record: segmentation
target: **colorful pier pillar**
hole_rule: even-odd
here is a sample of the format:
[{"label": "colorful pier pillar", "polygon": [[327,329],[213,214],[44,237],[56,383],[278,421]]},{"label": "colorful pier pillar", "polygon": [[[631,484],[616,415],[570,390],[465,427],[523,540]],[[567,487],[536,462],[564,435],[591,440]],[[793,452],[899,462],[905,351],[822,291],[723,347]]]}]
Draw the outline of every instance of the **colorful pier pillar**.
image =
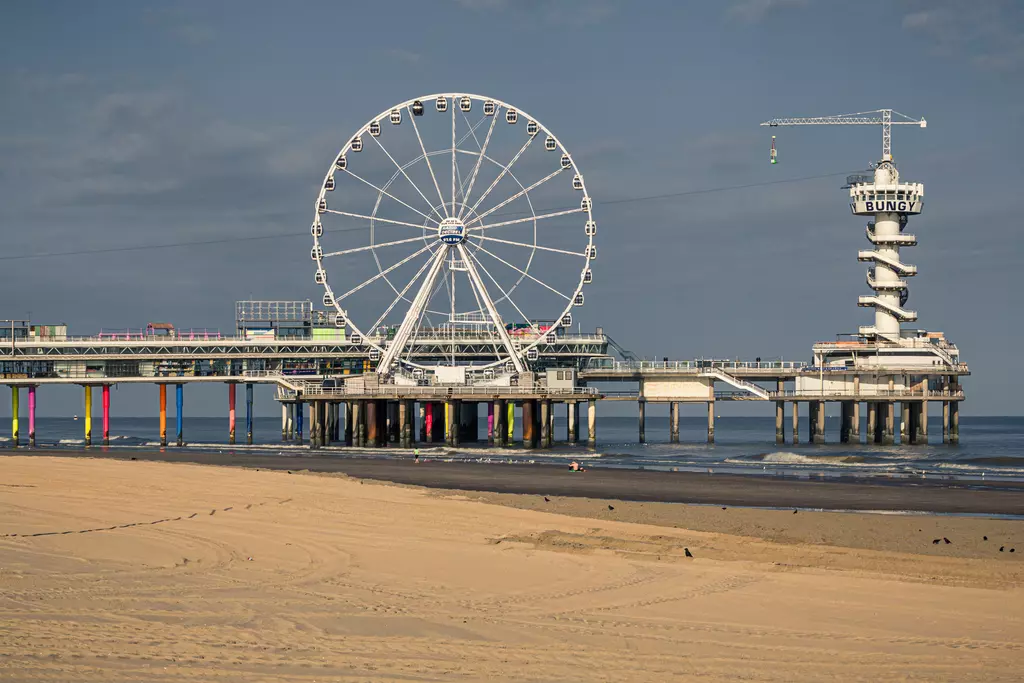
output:
[{"label": "colorful pier pillar", "polygon": [[36,391],[37,387],[31,384],[28,388],[28,404],[29,428],[28,443],[30,447],[35,447],[35,423],[36,401]]},{"label": "colorful pier pillar", "polygon": [[289,407],[287,403],[281,403],[281,437],[283,442],[287,442],[288,419]]},{"label": "colorful pier pillar", "polygon": [[235,444],[236,432],[236,383],[228,383],[229,422],[229,444]]},{"label": "colorful pier pillar", "polygon": [[167,399],[166,384],[162,383],[158,385],[159,389],[159,421],[160,443],[161,447],[166,447],[167,443]]},{"label": "colorful pier pillar", "polygon": [[253,441],[253,383],[246,383],[246,417],[247,439],[247,444],[252,445]]},{"label": "colorful pier pillar", "polygon": [[183,386],[185,385],[179,383],[175,385],[176,389],[176,438],[177,446],[181,447],[184,445],[183,440]]},{"label": "colorful pier pillar", "polygon": [[11,398],[12,412],[12,443],[15,448],[19,445],[19,414],[20,388],[16,385],[12,385],[11,390],[12,394]]},{"label": "colorful pier pillar", "polygon": [[102,414],[103,446],[109,446],[110,436],[110,385],[105,383],[102,387]]},{"label": "colorful pier pillar", "polygon": [[507,406],[507,438],[506,445],[513,442],[514,438],[515,418],[515,401],[509,400]]},{"label": "colorful pier pillar", "polygon": [[84,385],[84,426],[85,430],[84,441],[84,445],[87,447],[91,446],[92,440],[92,389],[91,385]]},{"label": "colorful pier pillar", "polygon": [[495,441],[494,434],[495,423],[494,406],[494,402],[492,401],[487,403],[487,440],[489,445],[494,445]]},{"label": "colorful pier pillar", "polygon": [[295,435],[297,442],[301,445],[303,440],[304,418],[304,406],[303,402],[299,401],[295,403]]}]

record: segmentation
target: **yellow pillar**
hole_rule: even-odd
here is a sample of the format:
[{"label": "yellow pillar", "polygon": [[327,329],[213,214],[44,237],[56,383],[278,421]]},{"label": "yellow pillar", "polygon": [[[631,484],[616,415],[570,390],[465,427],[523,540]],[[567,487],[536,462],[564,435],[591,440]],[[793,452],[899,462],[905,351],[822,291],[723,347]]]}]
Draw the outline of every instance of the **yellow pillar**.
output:
[{"label": "yellow pillar", "polygon": [[508,441],[512,443],[515,424],[515,405],[513,400],[509,400],[507,406],[507,413]]},{"label": "yellow pillar", "polygon": [[84,385],[84,411],[85,446],[91,446],[92,419],[92,394],[90,385]]},{"label": "yellow pillar", "polygon": [[451,438],[450,417],[450,401],[445,401],[444,406],[444,427],[445,439],[446,443],[449,443]]},{"label": "yellow pillar", "polygon": [[167,444],[167,426],[166,385],[162,383],[158,385],[159,387],[159,419],[160,445],[164,448]]},{"label": "yellow pillar", "polygon": [[19,410],[20,388],[16,385],[11,385],[12,425],[12,439],[14,447],[19,445]]}]

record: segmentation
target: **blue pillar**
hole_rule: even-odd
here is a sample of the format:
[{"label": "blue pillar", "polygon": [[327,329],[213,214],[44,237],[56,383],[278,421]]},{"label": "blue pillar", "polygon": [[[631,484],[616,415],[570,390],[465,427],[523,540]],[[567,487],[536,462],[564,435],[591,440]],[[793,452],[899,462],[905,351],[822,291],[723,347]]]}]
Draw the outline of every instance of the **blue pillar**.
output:
[{"label": "blue pillar", "polygon": [[176,384],[176,424],[177,444],[179,447],[183,446],[183,384]]},{"label": "blue pillar", "polygon": [[247,437],[247,443],[252,446],[253,443],[253,416],[252,412],[253,404],[253,384],[247,382],[246,387],[246,415]]},{"label": "blue pillar", "polygon": [[296,415],[295,426],[297,442],[300,444],[302,443],[304,408],[304,404],[300,401],[296,403]]}]

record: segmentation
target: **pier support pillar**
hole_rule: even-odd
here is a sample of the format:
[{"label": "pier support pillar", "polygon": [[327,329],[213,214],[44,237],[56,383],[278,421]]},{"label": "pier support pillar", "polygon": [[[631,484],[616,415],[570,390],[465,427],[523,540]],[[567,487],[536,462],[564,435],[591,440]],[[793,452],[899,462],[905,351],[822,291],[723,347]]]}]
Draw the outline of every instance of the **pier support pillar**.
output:
[{"label": "pier support pillar", "polygon": [[[784,427],[784,401],[776,401],[775,410],[775,426],[776,432],[775,436],[776,444],[785,444]],[[673,411],[677,410],[675,407],[677,404],[673,403]]]},{"label": "pier support pillar", "polygon": [[425,402],[420,401],[418,404],[418,410],[419,416],[418,427],[419,435],[418,439],[420,443],[424,443],[428,442],[429,429],[426,422],[426,417],[428,412],[428,408]]},{"label": "pier support pillar", "polygon": [[707,443],[713,444],[715,440],[715,401],[708,401],[707,406],[708,427],[707,438]]},{"label": "pier support pillar", "polygon": [[577,443],[579,440],[579,401],[573,401],[567,404],[567,439],[569,443]]},{"label": "pier support pillar", "polygon": [[343,443],[346,446],[352,446],[354,434],[353,433],[353,401],[347,401],[342,404],[344,412],[344,420]]},{"label": "pier support pillar", "polygon": [[840,443],[850,443],[853,430],[853,417],[855,402],[851,401],[842,401],[840,404],[841,413],[840,428]]},{"label": "pier support pillar", "polygon": [[851,438],[854,443],[860,443],[861,405],[859,401],[854,401],[852,404],[852,413]]},{"label": "pier support pillar", "polygon": [[928,444],[928,400],[923,400],[918,405],[918,412],[917,427],[915,435],[915,442],[921,444]]},{"label": "pier support pillar", "polygon": [[446,407],[447,418],[448,444],[453,447],[457,447],[461,444],[462,406],[461,401],[454,399],[447,402]]},{"label": "pier support pillar", "polygon": [[12,445],[17,448],[20,443],[20,427],[19,423],[20,411],[20,387],[16,385],[11,385],[11,392],[12,420]]},{"label": "pier support pillar", "polygon": [[84,425],[85,429],[84,444],[88,448],[92,443],[92,387],[89,385],[84,385]]},{"label": "pier support pillar", "polygon": [[550,420],[552,405],[549,399],[543,399],[540,403],[540,420],[541,424],[540,439],[540,448],[549,448],[551,444],[550,441],[551,435],[550,424]]},{"label": "pier support pillar", "polygon": [[319,419],[318,410],[319,402],[312,399],[309,403],[309,433],[308,444],[310,449],[316,449],[318,446],[319,432]]},{"label": "pier support pillar", "polygon": [[[110,384],[103,384],[101,392],[102,422],[103,434],[103,446],[109,446],[110,436]],[[35,396],[31,393],[32,387],[30,387],[30,445],[34,445],[33,431],[31,415]]]},{"label": "pier support pillar", "polygon": [[950,401],[949,444],[959,444],[959,401]]},{"label": "pier support pillar", "polygon": [[588,402],[588,446],[591,448],[596,448],[596,399],[590,399]]},{"label": "pier support pillar", "polygon": [[365,405],[366,411],[365,422],[366,420],[366,441],[365,446],[371,448],[377,447],[379,443],[378,429],[380,420],[377,413],[379,401],[374,400],[368,400]]},{"label": "pier support pillar", "polygon": [[387,443],[392,444],[398,444],[400,436],[400,426],[401,422],[400,413],[400,405],[398,401],[390,401],[386,403],[387,407],[387,420],[388,424],[387,435]]},{"label": "pier support pillar", "polygon": [[179,447],[183,446],[183,384],[175,384],[176,424],[176,445]]},{"label": "pier support pillar", "polygon": [[408,449],[411,445],[411,427],[409,423],[410,414],[408,402],[405,400],[400,400],[398,405],[399,421],[400,447]]},{"label": "pier support pillar", "polygon": [[811,442],[815,444],[825,444],[825,417],[825,401],[814,401],[809,403],[810,430]]},{"label": "pier support pillar", "polygon": [[866,435],[867,443],[872,444],[878,443],[879,439],[878,430],[877,403],[875,402],[867,402],[867,433]]},{"label": "pier support pillar", "polygon": [[289,441],[293,441],[295,437],[295,402],[290,402],[285,404],[287,409],[286,439]]},{"label": "pier support pillar", "polygon": [[646,414],[646,402],[642,397],[638,402],[638,442],[642,444],[646,442],[645,432]]},{"label": "pier support pillar", "polygon": [[792,441],[793,445],[797,445],[799,442],[799,402],[794,400],[792,403]]},{"label": "pier support pillar", "polygon": [[228,390],[229,418],[229,444],[235,444],[236,432],[236,384],[232,382],[227,385]]},{"label": "pier support pillar", "polygon": [[166,403],[167,399],[166,384],[162,383],[158,385],[159,393],[159,424],[160,446],[167,447],[167,407]]},{"label": "pier support pillar", "polygon": [[29,421],[28,446],[34,448],[36,443],[35,434],[36,391],[37,387],[34,385],[29,385],[28,390],[28,417]]},{"label": "pier support pillar", "polygon": [[890,401],[888,402],[883,402],[881,406],[885,416],[881,443],[885,445],[892,445],[894,441],[895,415],[895,403]]},{"label": "pier support pillar", "polygon": [[546,444],[546,448],[552,448],[555,440],[555,415],[557,403],[548,399],[547,401],[549,406],[548,415],[548,438]]},{"label": "pier support pillar", "polygon": [[670,443],[679,443],[680,438],[679,433],[679,421],[680,409],[679,402],[674,401],[670,403],[670,413],[669,417],[670,425]]},{"label": "pier support pillar", "polygon": [[947,401],[942,401],[942,437],[944,445],[949,443],[950,406],[950,403]]},{"label": "pier support pillar", "polygon": [[360,448],[365,446],[365,400],[357,400],[352,403],[352,427],[354,446]]},{"label": "pier support pillar", "polygon": [[493,404],[494,418],[494,444],[499,447],[503,447],[507,446],[508,440],[507,413],[506,399],[495,399]]},{"label": "pier support pillar", "polygon": [[514,442],[515,416],[515,402],[511,400],[507,402],[506,410],[507,408],[507,433],[506,446]]},{"label": "pier support pillar", "polygon": [[536,447],[535,427],[536,421],[534,414],[535,408],[535,401],[531,399],[524,399],[522,403],[523,443],[523,447],[532,449]]},{"label": "pier support pillar", "polygon": [[421,403],[422,416],[421,421],[423,432],[421,439],[424,443],[433,443],[435,430],[434,427],[434,402]]},{"label": "pier support pillar", "polygon": [[287,442],[288,434],[288,426],[289,408],[288,404],[281,402],[281,434],[282,442]]},{"label": "pier support pillar", "polygon": [[908,444],[912,441],[910,437],[911,431],[911,426],[910,422],[911,412],[911,404],[908,402],[901,402],[900,407],[899,435],[901,444]]},{"label": "pier support pillar", "polygon": [[253,443],[253,383],[246,383],[246,420],[247,444],[252,445]]},{"label": "pier support pillar", "polygon": [[303,442],[304,424],[304,403],[301,401],[296,401],[294,405],[295,421],[295,429],[294,436],[296,441],[300,446]]},{"label": "pier support pillar", "polygon": [[487,404],[487,441],[488,445],[493,446],[495,443],[495,436],[494,432],[495,426],[495,401],[489,401]]}]

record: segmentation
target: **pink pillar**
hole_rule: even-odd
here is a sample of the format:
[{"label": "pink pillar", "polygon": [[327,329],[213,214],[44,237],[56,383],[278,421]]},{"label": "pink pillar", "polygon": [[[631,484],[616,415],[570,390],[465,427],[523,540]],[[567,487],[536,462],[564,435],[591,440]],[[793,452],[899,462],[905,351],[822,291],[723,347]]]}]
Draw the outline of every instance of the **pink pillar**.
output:
[{"label": "pink pillar", "polygon": [[494,402],[490,400],[487,404],[487,436],[489,445],[494,443]]},{"label": "pink pillar", "polygon": [[29,447],[35,447],[35,418],[36,396],[36,386],[32,385],[29,385],[28,390],[28,409],[29,431]]},{"label": "pink pillar", "polygon": [[104,384],[102,387],[102,409],[103,445],[109,446],[110,430],[110,385]]},{"label": "pink pillar", "polygon": [[427,403],[424,413],[425,430],[426,440],[428,443],[433,441],[433,403]]},{"label": "pink pillar", "polygon": [[229,414],[229,444],[235,444],[236,424],[236,384],[232,382],[228,384]]}]

